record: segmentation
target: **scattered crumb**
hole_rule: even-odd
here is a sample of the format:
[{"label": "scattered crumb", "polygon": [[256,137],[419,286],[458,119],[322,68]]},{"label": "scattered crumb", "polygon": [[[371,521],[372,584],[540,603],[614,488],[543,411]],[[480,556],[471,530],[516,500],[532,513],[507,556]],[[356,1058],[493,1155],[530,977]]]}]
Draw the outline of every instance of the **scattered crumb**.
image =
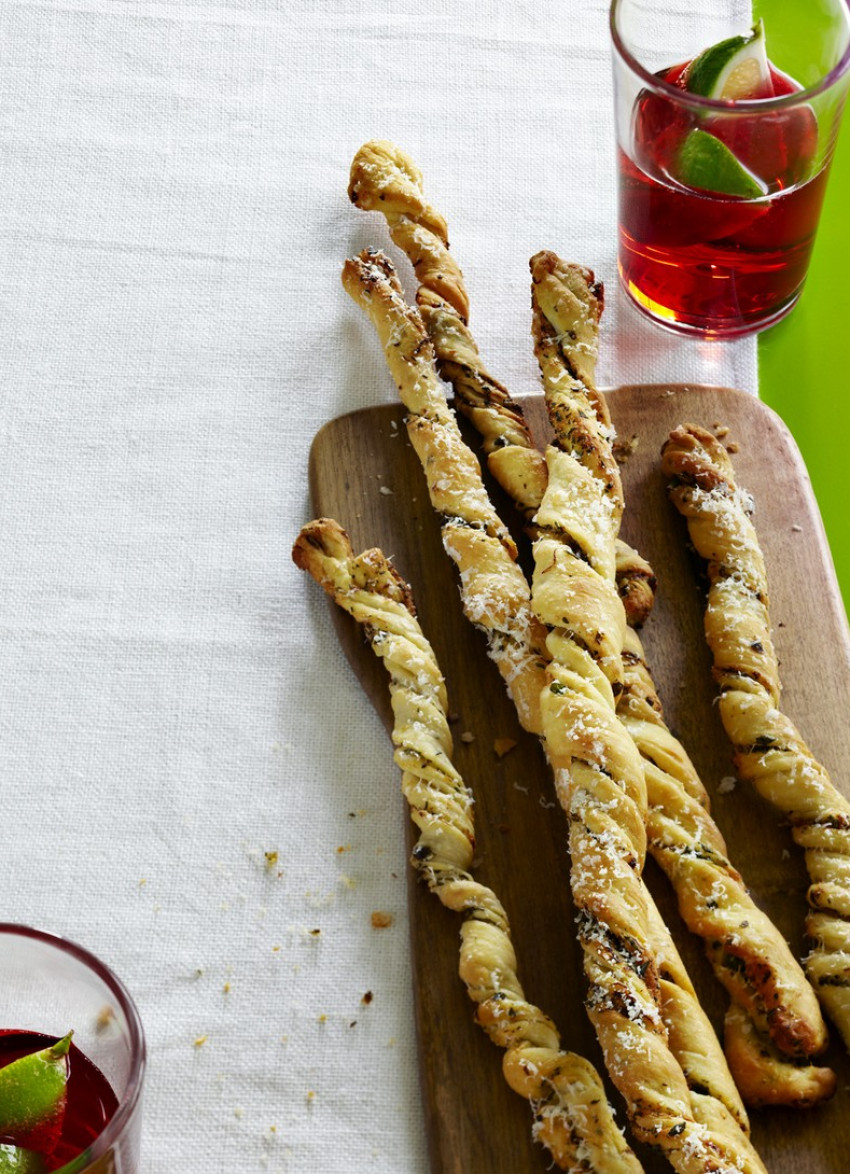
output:
[{"label": "scattered crumb", "polygon": [[230,993],[231,989],[231,982],[225,982],[222,989],[225,994]]},{"label": "scattered crumb", "polygon": [[[279,854],[277,850],[264,851],[265,865],[266,870],[270,872],[275,870],[279,861]],[[279,872],[278,875],[282,875]]]},{"label": "scattered crumb", "polygon": [[726,451],[731,454],[736,454],[739,450],[739,445],[734,441],[726,445]]},{"label": "scattered crumb", "polygon": [[499,758],[502,758],[510,752],[517,744],[516,740],[511,738],[495,738],[493,745],[494,751]]},{"label": "scattered crumb", "polygon": [[468,744],[472,743],[475,739],[475,735],[469,731],[465,731],[461,733],[460,738],[461,742]]},{"label": "scattered crumb", "polygon": [[373,929],[382,929],[391,926],[393,922],[393,918],[391,914],[381,911],[373,911],[371,915],[371,924]]},{"label": "scattered crumb", "polygon": [[142,877],[139,881],[139,888],[143,888],[147,885],[148,881],[146,877]]},{"label": "scattered crumb", "polygon": [[361,999],[361,1004],[365,1005],[369,1005],[373,1000],[374,996],[372,990],[367,990],[364,994]]},{"label": "scattered crumb", "polygon": [[383,495],[387,496],[388,495],[393,495],[393,491],[388,487],[383,485],[379,487],[379,492]]},{"label": "scattered crumb", "polygon": [[802,532],[803,528],[801,525],[794,523],[796,524],[792,524],[791,529],[794,532]]},{"label": "scattered crumb", "polygon": [[717,423],[714,427],[716,435],[719,439],[721,439],[728,435],[730,430],[728,426]]},{"label": "scattered crumb", "polygon": [[781,854],[781,858],[784,860],[790,859],[790,852],[787,848],[783,848]]},{"label": "scattered crumb", "polygon": [[731,792],[735,789],[737,781],[735,777],[731,776],[726,776],[721,779],[717,789],[719,794],[727,794]]},{"label": "scattered crumb", "polygon": [[315,1091],[309,1089],[306,1095],[306,1099],[309,1104],[315,1099],[316,1095]]},{"label": "scattered crumb", "polygon": [[208,1035],[204,1033],[203,1035],[196,1037],[194,1041],[194,1045],[197,1049],[201,1047],[206,1043],[208,1039]]},{"label": "scattered crumb", "polygon": [[317,937],[321,935],[321,928],[313,928],[308,931],[310,936]]},{"label": "scattered crumb", "polygon": [[615,440],[612,446],[613,454],[618,464],[624,464],[639,446],[639,436],[635,433],[628,439],[619,439]]},{"label": "scattered crumb", "polygon": [[525,794],[528,794],[528,787],[522,785],[518,782],[514,781],[513,785],[515,789]]},{"label": "scattered crumb", "polygon": [[115,1013],[113,1008],[109,1004],[101,1008],[96,1017],[95,1023],[96,1031],[99,1033],[106,1031],[112,1024],[115,1018]]},{"label": "scattered crumb", "polygon": [[244,1107],[238,1106],[234,1108],[234,1116],[240,1120],[244,1115]]},{"label": "scattered crumb", "polygon": [[327,1016],[325,1013],[321,1013],[317,1018],[318,1024],[323,1024],[327,1022]]}]

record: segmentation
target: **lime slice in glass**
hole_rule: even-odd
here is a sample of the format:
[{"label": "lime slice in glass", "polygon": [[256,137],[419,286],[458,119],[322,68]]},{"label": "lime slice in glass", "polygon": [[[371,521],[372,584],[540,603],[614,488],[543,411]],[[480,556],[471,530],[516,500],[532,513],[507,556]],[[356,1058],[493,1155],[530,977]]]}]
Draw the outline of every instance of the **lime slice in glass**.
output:
[{"label": "lime slice in glass", "polygon": [[688,92],[713,99],[732,101],[770,97],[774,92],[769,64],[766,53],[763,22],[759,21],[750,35],[727,38],[699,54],[689,65],[683,79]]},{"label": "lime slice in glass", "polygon": [[24,1142],[27,1135],[53,1123],[64,1115],[69,1067],[68,1054],[71,1044],[72,1031],[54,1044],[39,1051],[22,1056],[0,1069],[0,1135]]},{"label": "lime slice in glass", "polygon": [[7,1144],[0,1144],[0,1174],[46,1174],[47,1166],[44,1158],[34,1151]]},{"label": "lime slice in glass", "polygon": [[672,171],[674,178],[687,187],[741,198],[756,199],[766,194],[767,186],[747,169],[721,140],[706,131],[694,129],[686,135],[674,159]]}]

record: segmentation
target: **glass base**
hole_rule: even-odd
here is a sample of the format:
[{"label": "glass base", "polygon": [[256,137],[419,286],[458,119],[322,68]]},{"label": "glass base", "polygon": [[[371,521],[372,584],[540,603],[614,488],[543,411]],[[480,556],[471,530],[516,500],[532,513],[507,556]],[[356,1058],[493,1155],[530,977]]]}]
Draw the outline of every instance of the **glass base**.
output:
[{"label": "glass base", "polygon": [[635,285],[626,278],[621,263],[618,267],[621,285],[631,302],[643,315],[662,328],[678,335],[711,340],[732,340],[756,334],[768,329],[786,317],[794,307],[799,299],[802,289],[798,289],[790,299],[764,316],[750,320],[734,319],[698,319],[690,320],[676,316],[676,312],[647,298]]}]

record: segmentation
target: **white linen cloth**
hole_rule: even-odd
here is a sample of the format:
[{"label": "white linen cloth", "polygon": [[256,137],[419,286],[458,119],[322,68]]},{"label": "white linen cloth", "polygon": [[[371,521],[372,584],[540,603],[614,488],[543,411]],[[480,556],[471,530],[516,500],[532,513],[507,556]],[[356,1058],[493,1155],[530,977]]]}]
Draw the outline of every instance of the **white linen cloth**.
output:
[{"label": "white linen cloth", "polygon": [[[0,414],[0,641],[4,671],[0,713],[4,767],[0,918],[36,924],[79,940],[117,969],[137,999],[149,1041],[142,1168],[150,1174],[183,1171],[361,1171],[424,1174],[426,1155],[415,1064],[398,779],[386,737],[337,648],[320,591],[290,564],[291,540],[310,513],[305,473],[311,437],[329,417],[394,397],[370,326],[339,286],[342,258],[368,244],[388,245],[381,218],[353,210],[345,195],[353,151],[370,136],[398,141],[422,166],[429,195],[444,214],[471,293],[474,327],[491,369],[521,395],[538,390],[528,338],[528,256],[544,247],[591,266],[608,287],[599,382],[702,381],[756,390],[755,343],[699,344],[677,339],[644,322],[618,292],[615,267],[615,176],[606,5],[601,1],[393,0],[5,0],[0,7],[0,363],[3,369]],[[370,929],[373,909],[394,915],[389,930]]]}]

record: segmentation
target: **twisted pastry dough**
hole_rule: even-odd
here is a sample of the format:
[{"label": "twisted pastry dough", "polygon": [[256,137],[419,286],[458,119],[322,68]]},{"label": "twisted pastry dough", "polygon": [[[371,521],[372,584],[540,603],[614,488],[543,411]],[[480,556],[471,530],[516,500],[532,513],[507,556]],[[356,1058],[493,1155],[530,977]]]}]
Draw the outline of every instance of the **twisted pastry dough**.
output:
[{"label": "twisted pastry dough", "polygon": [[534,1113],[533,1137],[548,1149],[559,1169],[610,1174],[640,1174],[642,1168],[617,1128],[596,1069],[577,1054],[562,1051],[558,1032],[551,1020],[525,998],[518,976],[507,916],[495,893],[470,876],[474,844],[473,795],[451,763],[452,743],[447,718],[445,687],[433,651],[417,623],[409,588],[379,550],[369,550],[355,558],[346,532],[331,519],[320,519],[304,526],[292,550],[295,563],[314,577],[336,603],[363,625],[371,645],[389,671],[394,719],[395,760],[402,771],[402,789],[420,835],[410,861],[445,907],[463,914],[459,973],[476,1008],[475,1018],[495,1043],[504,1048],[503,1071],[509,1086],[530,1102]]},{"label": "twisted pastry dough", "polygon": [[543,634],[531,610],[528,584],[516,561],[516,545],[493,509],[484,487],[477,459],[464,442],[435,369],[432,348],[417,310],[405,304],[396,274],[388,258],[373,249],[345,262],[342,279],[345,289],[367,313],[374,324],[401,399],[409,413],[406,419],[408,434],[425,472],[431,504],[442,518],[443,545],[458,567],[464,612],[487,636],[489,653],[504,678],[525,729],[540,732],[539,693],[542,685]]},{"label": "twisted pastry dough", "polygon": [[[535,521],[542,535],[534,542],[533,608],[549,630],[547,686],[541,702],[545,737],[560,800],[570,820],[571,887],[577,908],[589,990],[587,1005],[613,1081],[625,1098],[629,1117],[637,1137],[661,1147],[676,1170],[764,1169],[745,1133],[746,1118],[711,1029],[701,1013],[691,985],[642,881],[647,803],[643,764],[635,742],[615,713],[616,699],[624,687],[625,616],[614,586],[614,545],[622,504],[619,482],[610,475],[610,423],[597,414],[598,393],[587,385],[593,359],[570,363],[560,349],[563,338],[587,340],[599,314],[592,275],[576,266],[566,266],[550,252],[532,258],[533,337],[543,376],[547,406],[561,449],[547,449],[548,486]],[[713,1096],[706,1099],[692,1073],[690,1090],[682,1066],[692,1061],[675,1032],[687,1030],[701,1061],[701,1083]],[[660,1010],[673,1011],[669,1037]]]},{"label": "twisted pastry dough", "polygon": [[753,499],[735,483],[732,464],[724,447],[706,430],[688,423],[672,432],[662,451],[662,468],[673,480],[669,496],[687,522],[691,540],[708,567],[710,584],[705,626],[719,690],[720,716],[734,748],[735,769],[788,818],[795,841],[803,847],[810,880],[806,932],[814,946],[804,965],[821,1002],[850,1049],[850,803],[834,786],[825,767],[815,758],[791,720],[779,710],[780,686],[778,663],[771,636],[767,579],[757,534],[750,519]]},{"label": "twisted pastry dough", "polygon": [[[446,225],[443,217],[426,202],[420,170],[404,152],[389,142],[374,140],[363,145],[355,155],[350,172],[349,197],[360,209],[380,211],[385,216],[393,241],[408,255],[418,278],[417,305],[434,348],[439,374],[453,386],[457,408],[473,423],[481,437],[489,471],[510,496],[529,525],[538,507],[547,483],[545,459],[536,448],[519,403],[486,368],[468,324],[469,301],[461,271],[449,251]],[[618,586],[631,623],[640,627],[653,605],[655,581],[650,565],[622,540],[617,539]],[[595,340],[590,332],[588,351],[595,361]],[[607,411],[600,398],[600,411]]]}]

